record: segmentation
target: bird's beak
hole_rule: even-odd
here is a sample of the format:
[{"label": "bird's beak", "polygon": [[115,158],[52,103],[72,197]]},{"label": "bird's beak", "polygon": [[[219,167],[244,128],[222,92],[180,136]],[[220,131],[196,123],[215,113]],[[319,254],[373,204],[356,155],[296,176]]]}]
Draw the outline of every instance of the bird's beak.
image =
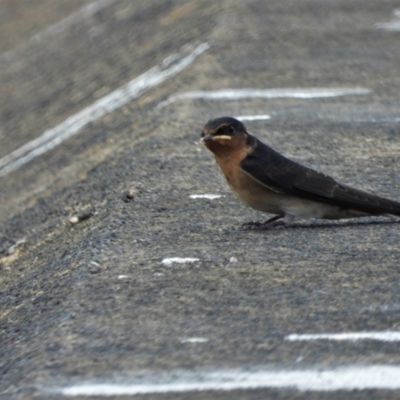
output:
[{"label": "bird's beak", "polygon": [[201,138],[201,142],[205,142],[219,140],[231,140],[231,137],[227,135],[222,135],[212,136],[208,134]]},{"label": "bird's beak", "polygon": [[212,136],[208,134],[201,138],[201,142],[205,142],[212,141],[213,139],[213,137]]}]

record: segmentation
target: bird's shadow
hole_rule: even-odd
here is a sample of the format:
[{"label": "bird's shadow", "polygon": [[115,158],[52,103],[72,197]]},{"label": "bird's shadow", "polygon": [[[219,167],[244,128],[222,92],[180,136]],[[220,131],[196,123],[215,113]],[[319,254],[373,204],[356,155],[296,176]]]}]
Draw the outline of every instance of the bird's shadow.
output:
[{"label": "bird's shadow", "polygon": [[336,221],[324,222],[318,222],[318,221],[307,223],[295,223],[287,224],[283,226],[273,227],[269,229],[256,228],[252,229],[241,228],[240,230],[260,233],[264,232],[279,231],[283,231],[291,229],[330,229],[337,228],[365,226],[384,225],[400,224],[400,219],[395,220],[386,220],[370,221],[351,220],[340,222]]}]

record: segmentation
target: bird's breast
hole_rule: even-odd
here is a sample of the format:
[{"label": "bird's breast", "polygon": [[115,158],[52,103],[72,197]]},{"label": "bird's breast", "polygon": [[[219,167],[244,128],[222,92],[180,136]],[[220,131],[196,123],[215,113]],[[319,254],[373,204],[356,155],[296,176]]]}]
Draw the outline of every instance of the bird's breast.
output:
[{"label": "bird's breast", "polygon": [[216,157],[216,160],[224,175],[231,189],[241,201],[250,207],[263,212],[280,214],[280,209],[279,204],[281,199],[281,195],[272,191],[252,178],[240,168],[240,161],[244,158],[239,156],[237,160],[227,157]]}]

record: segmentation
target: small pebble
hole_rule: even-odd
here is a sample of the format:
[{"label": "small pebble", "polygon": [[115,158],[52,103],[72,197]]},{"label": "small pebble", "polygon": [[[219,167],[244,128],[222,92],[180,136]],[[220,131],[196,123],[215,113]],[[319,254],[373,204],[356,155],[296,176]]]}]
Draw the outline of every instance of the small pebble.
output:
[{"label": "small pebble", "polygon": [[96,274],[100,272],[101,272],[101,265],[97,262],[93,260],[92,259],[89,263],[88,268],[88,272],[92,274]]},{"label": "small pebble", "polygon": [[14,254],[18,247],[22,246],[21,245],[26,243],[26,240],[24,239],[20,239],[22,240],[19,240],[13,245],[8,248],[7,253],[9,255],[10,255]]},{"label": "small pebble", "polygon": [[123,202],[127,203],[131,202],[134,198],[134,191],[132,190],[128,191],[124,191],[121,195],[121,198]]},{"label": "small pebble", "polygon": [[69,219],[69,222],[72,224],[76,224],[85,220],[88,219],[93,216],[93,213],[89,212],[88,213],[84,213],[77,216],[74,216]]}]

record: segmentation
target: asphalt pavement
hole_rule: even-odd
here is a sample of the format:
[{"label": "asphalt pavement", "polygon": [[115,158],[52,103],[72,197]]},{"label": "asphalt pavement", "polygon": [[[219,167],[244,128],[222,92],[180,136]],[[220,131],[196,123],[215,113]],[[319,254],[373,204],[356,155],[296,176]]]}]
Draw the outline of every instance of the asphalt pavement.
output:
[{"label": "asphalt pavement", "polygon": [[242,223],[269,217],[243,206],[229,190],[211,155],[199,142],[201,128],[208,119],[228,115],[241,118],[250,132],[286,156],[334,177],[341,182],[400,201],[400,2],[367,0],[191,1],[66,0],[14,1],[3,1],[0,22],[0,344],[0,397],[5,399],[58,398],[95,398],[108,394],[109,398],[168,399],[393,399],[400,398],[400,221],[385,217],[340,221],[295,221],[286,228],[261,232],[241,230]]}]

